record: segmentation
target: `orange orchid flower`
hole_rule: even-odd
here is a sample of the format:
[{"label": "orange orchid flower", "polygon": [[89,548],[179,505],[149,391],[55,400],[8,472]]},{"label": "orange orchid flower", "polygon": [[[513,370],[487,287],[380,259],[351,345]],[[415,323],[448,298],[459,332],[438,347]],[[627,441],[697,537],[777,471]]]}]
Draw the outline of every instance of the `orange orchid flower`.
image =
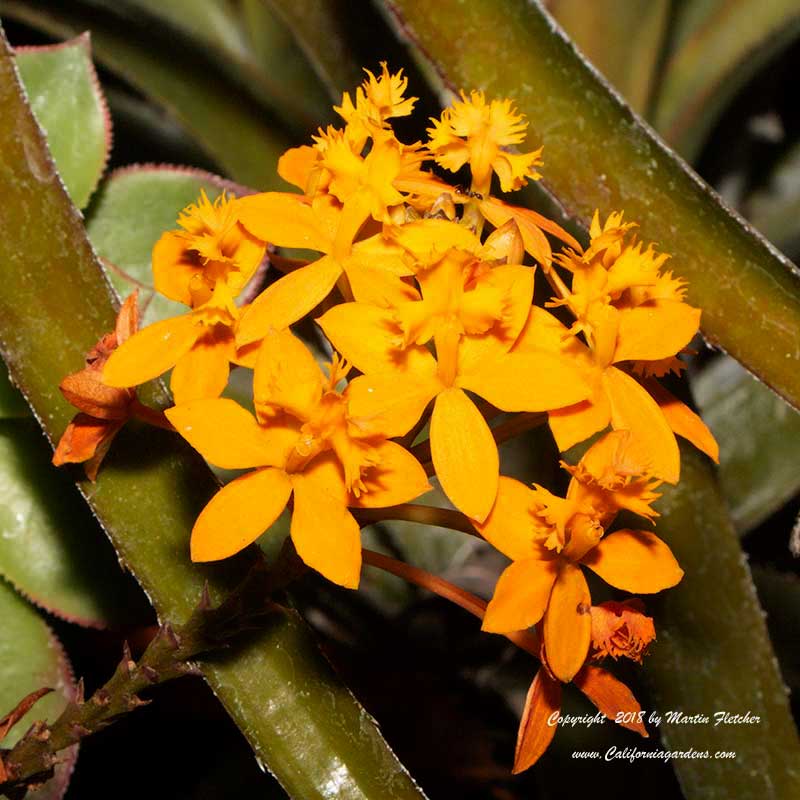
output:
[{"label": "orange orchid flower", "polygon": [[530,178],[536,180],[541,177],[535,168],[541,165],[541,148],[527,153],[513,153],[508,148],[524,142],[528,124],[523,115],[517,112],[509,99],[487,102],[483,92],[472,91],[469,97],[462,91],[460,100],[456,100],[443,111],[439,119],[432,119],[433,126],[428,130],[429,138],[428,147],[438,164],[453,173],[469,162],[472,174],[472,191],[488,195],[493,171],[499,176],[502,191],[513,191],[525,185]]},{"label": "orange orchid flower", "polygon": [[165,233],[153,248],[153,267],[156,290],[173,300],[189,305],[192,310],[186,314],[157,322],[134,335],[108,361],[103,371],[103,380],[110,387],[126,388],[138,385],[154,378],[173,368],[170,384],[175,401],[181,403],[200,398],[219,396],[227,384],[230,364],[252,365],[255,354],[254,348],[238,350],[234,331],[242,312],[233,301],[250,279],[263,259],[266,246],[263,240],[255,238],[242,225],[239,218],[239,201],[221,195],[212,205],[203,192],[199,202],[186,208],[178,219],[182,229]]},{"label": "orange orchid flower", "polygon": [[362,301],[385,305],[413,297],[413,290],[401,279],[413,273],[402,258],[402,250],[378,234],[353,244],[347,253],[334,255],[343,212],[338,202],[324,194],[309,202],[303,195],[271,192],[251,196],[242,200],[241,207],[242,222],[251,232],[278,246],[313,250],[323,253],[322,257],[285,275],[260,294],[243,314],[237,333],[239,344],[243,346],[259,340],[272,328],[279,330],[287,327],[303,317],[327,297],[342,274],[346,274],[352,294]]},{"label": "orange orchid flower", "polygon": [[657,485],[637,462],[629,433],[620,431],[609,433],[590,448],[574,472],[566,498],[558,498],[538,485],[532,490],[515,480],[501,476],[495,505],[485,522],[474,524],[481,535],[513,561],[500,577],[484,620],[483,630],[502,633],[527,628],[543,619],[544,646],[552,673],[565,683],[573,678],[586,658],[591,640],[592,622],[589,589],[580,567],[586,566],[615,588],[637,593],[654,593],[678,584],[684,574],[667,545],[650,531],[623,529],[606,535],[606,529],[621,508],[651,518],[656,515],[649,505],[659,496],[652,491]]},{"label": "orange orchid flower", "polygon": [[[363,303],[347,303],[333,307],[317,321],[332,343],[363,375],[351,383],[351,407],[356,415],[373,421],[391,436],[404,435],[417,423],[429,402],[435,399],[431,421],[431,452],[436,473],[447,496],[463,513],[479,521],[486,518],[495,500],[500,462],[490,428],[465,390],[470,391],[503,411],[538,411],[564,406],[587,395],[588,389],[568,360],[545,353],[510,353],[530,310],[533,291],[533,269],[509,264],[488,268],[469,254],[450,248],[431,266],[416,272],[422,290],[421,299],[385,309]],[[436,224],[433,220],[420,223],[412,234],[427,230],[434,238],[446,228],[459,229],[454,223]],[[433,338],[436,358],[423,344]]]},{"label": "orange orchid flower", "polygon": [[[634,599],[625,604],[608,602],[591,608],[592,624],[592,650],[590,656],[571,681],[595,706],[608,719],[648,739],[648,733],[642,721],[644,715],[640,705],[628,687],[609,672],[593,663],[607,655],[624,656],[639,662],[648,645],[656,638],[652,619],[643,613],[643,603]],[[561,714],[562,700],[562,683],[552,676],[545,657],[542,666],[537,673],[528,692],[518,732],[513,771],[517,774],[533,766],[545,752],[554,738]],[[594,619],[620,619],[622,614],[625,621],[616,626],[618,645],[612,654],[605,652],[609,622],[595,628]],[[619,632],[622,627],[640,632],[633,642],[629,637],[627,648]]]},{"label": "orange orchid flower", "polygon": [[271,526],[293,496],[291,537],[302,561],[334,582],[354,589],[359,583],[361,555],[359,526],[347,507],[385,507],[409,501],[430,488],[421,465],[404,448],[364,425],[350,413],[348,388],[341,393],[335,388],[349,369],[335,358],[327,379],[306,347],[288,331],[272,331],[264,340],[256,366],[254,389],[258,419],[233,401],[220,398],[195,401],[167,410],[166,415],[177,430],[210,462],[226,469],[253,469],[222,488],[201,513],[192,531],[191,554],[194,561],[214,561],[238,553]]},{"label": "orange orchid flower", "polygon": [[[550,412],[550,426],[560,450],[564,451],[610,425],[614,430],[629,430],[640,449],[640,460],[649,464],[653,474],[668,482],[677,483],[681,467],[675,433],[687,439],[717,462],[719,449],[710,431],[698,416],[657,383],[654,376],[683,366],[675,357],[698,331],[700,311],[685,303],[683,282],[660,270],[667,257],[626,238],[631,223],[622,224],[622,214],[612,214],[602,228],[596,214],[590,247],[583,253],[568,251],[559,258],[559,264],[573,271],[573,284],[554,305],[565,306],[577,319],[570,329],[545,310],[535,307],[514,349],[518,351],[558,353],[573,360],[591,387],[591,395],[576,405]],[[582,332],[586,343],[576,336]]]}]

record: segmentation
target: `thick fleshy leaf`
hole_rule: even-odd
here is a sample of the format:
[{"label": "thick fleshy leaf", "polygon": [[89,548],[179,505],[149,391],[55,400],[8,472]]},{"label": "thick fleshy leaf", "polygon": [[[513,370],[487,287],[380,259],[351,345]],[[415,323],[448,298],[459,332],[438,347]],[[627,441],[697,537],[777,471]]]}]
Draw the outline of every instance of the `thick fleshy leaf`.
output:
[{"label": "thick fleshy leaf", "polygon": [[[3,634],[0,638],[0,717],[10,711],[29,693],[45,687],[55,690],[41,698],[13,728],[2,743],[2,747],[10,747],[25,733],[34,721],[44,719],[53,722],[74,697],[75,689],[71,667],[62,646],[37,612],[5,583],[0,582],[0,617],[3,621]],[[61,754],[66,760],[56,768],[55,777],[39,790],[27,795],[32,800],[60,800],[66,791],[77,755],[77,747],[73,747]]]},{"label": "thick fleshy leaf", "polygon": [[0,499],[0,575],[35,603],[56,615],[77,623],[94,627],[115,626],[136,621],[137,615],[145,613],[146,605],[135,595],[135,588],[119,567],[114,552],[67,476],[56,471],[49,462],[52,452],[32,420],[3,420],[0,424],[0,483],[4,487]]},{"label": "thick fleshy leaf", "polygon": [[[642,673],[655,709],[685,708],[709,716],[722,709],[742,714],[750,709],[761,718],[757,726],[731,725],[688,726],[665,719],[659,730],[665,748],[737,752],[737,759],[724,764],[717,760],[675,762],[683,785],[699,796],[711,785],[724,795],[761,797],[767,800],[780,800],[800,792],[800,778],[794,769],[800,747],[797,731],[788,708],[787,695],[768,636],[765,619],[714,472],[707,459],[688,445],[682,447],[682,476],[678,487],[663,487],[657,531],[668,543],[686,573],[679,585],[659,596],[656,623],[658,636]],[[756,772],[741,762],[761,764]],[[758,727],[758,735],[745,728]]]},{"label": "thick fleshy leaf", "polygon": [[203,329],[192,315],[188,313],[183,315],[159,321],[140,330],[121,347],[114,351],[103,368],[103,380],[110,386],[127,387],[139,385],[160,376],[173,367],[192,347]]},{"label": "thick fleshy leaf", "polygon": [[493,633],[505,633],[522,630],[535,625],[544,615],[558,571],[558,561],[552,558],[547,560],[529,559],[513,562],[501,575],[495,588],[493,596],[487,607],[481,630]]},{"label": "thick fleshy leaf", "polygon": [[551,743],[557,729],[557,724],[552,724],[551,717],[561,711],[562,685],[548,675],[546,669],[542,668],[537,673],[528,691],[518,733],[513,771],[515,775],[535,764]]},{"label": "thick fleshy leaf", "polygon": [[548,664],[553,674],[562,682],[569,682],[583,665],[587,655],[591,638],[591,598],[586,580],[580,567],[566,561],[562,565],[554,584],[547,609],[545,613],[543,630],[546,656]]},{"label": "thick fleshy leaf", "polygon": [[677,9],[672,35],[673,49],[663,67],[662,79],[652,116],[655,126],[672,145],[688,159],[695,158],[714,124],[735,95],[765,62],[791,43],[800,33],[800,10],[794,0],[778,0],[762,5],[753,0],[707,0],[707,2],[686,4]]},{"label": "thick fleshy leaf", "polygon": [[669,0],[593,0],[590,6],[582,0],[545,0],[545,6],[564,28],[580,50],[638,112],[645,111],[658,74],[659,56],[667,35],[671,8]]},{"label": "thick fleshy leaf", "polygon": [[617,368],[610,367],[604,372],[603,379],[611,407],[611,420],[613,428],[629,430],[635,443],[636,455],[639,462],[648,465],[651,474],[671,483],[679,481],[680,465],[678,446],[675,437],[658,405],[638,382]]},{"label": "thick fleshy leaf", "polygon": [[[173,29],[166,29],[128,14],[122,25],[118,15],[105,13],[97,4],[48,4],[43,8],[34,8],[27,4],[15,2],[3,4],[3,14],[18,19],[55,37],[74,36],[91,29],[92,49],[97,61],[160,105],[189,131],[207,154],[235,180],[262,189],[284,187],[276,173],[277,160],[289,143],[286,128],[277,124],[257,101],[241,102],[241,88],[224,73],[207,50],[181,38]],[[161,57],[166,47],[169,51],[170,59]],[[161,41],[161,47],[154,46],[154,41]]]},{"label": "thick fleshy leaf", "polygon": [[683,572],[668,546],[659,537],[648,531],[637,531],[625,529],[606,535],[581,561],[612,586],[635,594],[654,593],[676,585],[683,576]]},{"label": "thick fleshy leaf", "polygon": [[474,392],[502,410],[512,412],[521,411],[536,412],[569,406],[583,400],[589,395],[590,389],[581,372],[567,359],[547,353],[513,352],[492,361],[473,373],[458,376],[458,383],[461,387]]},{"label": "thick fleshy leaf", "polygon": [[276,468],[264,468],[252,471],[226,484],[211,500],[199,516],[192,531],[191,544],[191,559],[196,562],[216,561],[236,554],[252,543],[273,524],[284,510],[292,491],[291,482],[284,471]]},{"label": "thick fleshy leaf", "polygon": [[290,272],[271,285],[257,297],[243,315],[239,323],[237,334],[237,340],[240,346],[262,339],[270,329],[281,330],[296,322],[311,311],[328,296],[342,272],[341,265],[331,257],[324,256],[313,263]]},{"label": "thick fleshy leaf", "polygon": [[394,442],[386,441],[372,448],[378,462],[377,465],[369,469],[363,477],[366,489],[357,499],[353,506],[366,508],[370,507],[374,508],[385,507],[410,502],[431,489],[424,470],[418,460],[402,446]]},{"label": "thick fleshy leaf", "polygon": [[240,195],[244,189],[212,174],[187,168],[160,166],[140,166],[117,170],[104,182],[92,205],[87,221],[87,232],[98,254],[103,260],[111,283],[123,299],[138,287],[143,326],[158,320],[185,313],[186,307],[155,292],[151,256],[154,247],[164,232],[176,228],[176,221],[181,210],[198,199],[203,190],[213,202],[222,191]]},{"label": "thick fleshy leaf", "polygon": [[291,477],[294,488],[294,505],[291,524],[291,536],[298,553],[305,563],[330,580],[347,588],[357,588],[360,580],[361,562],[361,545],[359,525],[341,500],[331,495],[312,475],[298,474]]},{"label": "thick fleshy leaf", "polygon": [[488,425],[473,402],[461,389],[451,388],[439,394],[435,402],[430,425],[430,436],[432,460],[442,488],[450,500],[457,508],[476,521],[484,522],[496,499],[499,473],[499,458],[497,448]]},{"label": "thick fleshy leaf", "polygon": [[81,208],[86,206],[104,171],[111,148],[111,122],[103,95],[92,63],[90,40],[87,33],[75,39],[58,45],[17,49],[16,62],[32,108],[39,123],[47,135],[48,145],[60,175],[75,205]]},{"label": "thick fleshy leaf", "polygon": [[233,400],[226,398],[197,400],[168,409],[165,413],[172,424],[183,437],[210,462],[225,469],[245,469],[255,467],[281,465],[286,437],[284,430],[279,428],[266,428],[258,424],[254,416]]},{"label": "thick fleshy leaf", "polygon": [[[86,352],[115,323],[106,285],[77,215],[59,184],[34,121],[25,107],[5,40],[0,39],[0,187],[4,200],[0,223],[0,338],[4,360],[51,438],[59,437],[73,413],[56,388],[61,378],[81,365]],[[372,720],[332,672],[297,613],[276,606],[266,627],[247,634],[225,658],[201,662],[203,674],[262,762],[267,765],[290,794],[309,799],[329,797],[333,775],[338,793],[360,797],[393,795],[404,800],[423,796],[381,737]],[[89,497],[93,510],[106,529],[121,558],[145,589],[161,618],[181,625],[196,606],[206,580],[214,602],[239,583],[260,555],[253,547],[240,556],[212,565],[193,565],[188,557],[189,534],[195,518],[218,488],[209,470],[179,437],[157,429],[131,425],[121,431]],[[157,387],[140,392],[143,403],[167,404],[166,394]],[[234,118],[224,118],[224,124],[237,136]]]},{"label": "thick fleshy leaf", "polygon": [[733,523],[742,534],[758,525],[779,509],[800,490],[800,471],[796,467],[796,456],[800,448],[800,415],[765,386],[754,379],[730,358],[721,357],[697,375],[693,384],[699,406],[720,444],[720,482],[731,511]]},{"label": "thick fleshy leaf", "polygon": [[[586,665],[574,677],[573,682],[609,720],[616,721],[622,713],[622,719],[631,719],[635,721],[619,723],[624,727],[638,733],[644,737],[648,737],[647,731],[642,722],[638,721],[638,715],[642,710],[640,705],[629,688],[607,671],[596,666]],[[637,715],[632,717],[628,715]]]},{"label": "thick fleshy leaf", "polygon": [[605,212],[624,209],[626,218],[639,222],[642,240],[658,242],[661,250],[672,255],[671,270],[688,281],[688,302],[703,309],[702,330],[711,343],[718,344],[795,406],[800,408],[800,357],[795,333],[800,327],[800,276],[769,244],[719,201],[630,111],[587,65],[538,4],[518,0],[475,0],[467,5],[456,0],[385,0],[384,5],[396,16],[405,36],[417,44],[424,59],[435,66],[435,74],[453,91],[478,87],[490,97],[509,97],[530,122],[525,146],[544,147],[545,168],[539,186],[551,192],[572,217],[588,225],[597,207]]}]

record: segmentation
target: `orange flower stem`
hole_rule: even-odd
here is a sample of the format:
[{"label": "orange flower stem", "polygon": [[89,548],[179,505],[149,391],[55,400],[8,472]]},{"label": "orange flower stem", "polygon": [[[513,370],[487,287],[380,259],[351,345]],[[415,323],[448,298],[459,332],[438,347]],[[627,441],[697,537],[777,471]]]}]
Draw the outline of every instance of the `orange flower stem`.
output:
[{"label": "orange flower stem", "polygon": [[351,509],[354,515],[362,526],[376,522],[391,520],[401,520],[436,526],[459,531],[475,536],[479,535],[466,515],[456,510],[418,504],[406,503],[390,507],[378,508]]},{"label": "orange flower stem", "polygon": [[552,264],[549,268],[543,268],[542,271],[555,294],[560,300],[564,300],[572,294]]},{"label": "orange flower stem", "polygon": [[[362,553],[363,563],[386,571],[452,602],[482,620],[484,616],[487,604],[484,600],[439,577],[418,568],[379,553],[363,548]],[[540,648],[538,637],[526,630],[505,635],[509,640],[536,658],[539,658]]]},{"label": "orange flower stem", "polygon": [[149,407],[141,403],[138,399],[134,399],[131,404],[130,408],[132,416],[150,425],[174,432],[175,428],[171,424],[166,417],[163,412],[157,410]]}]

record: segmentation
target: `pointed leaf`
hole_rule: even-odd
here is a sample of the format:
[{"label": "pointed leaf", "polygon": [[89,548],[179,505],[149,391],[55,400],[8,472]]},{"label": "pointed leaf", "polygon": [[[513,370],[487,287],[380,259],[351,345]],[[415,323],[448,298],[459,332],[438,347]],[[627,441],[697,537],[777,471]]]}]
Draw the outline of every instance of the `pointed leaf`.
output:
[{"label": "pointed leaf", "polygon": [[[0,189],[4,199],[0,226],[0,340],[13,376],[33,405],[51,440],[63,431],[72,412],[56,391],[58,380],[82,362],[84,354],[115,321],[108,290],[79,219],[55,177],[35,122],[25,107],[5,41],[0,36]],[[268,766],[290,795],[315,800],[332,796],[418,798],[423,796],[381,737],[375,723],[334,675],[297,613],[277,608],[268,626],[249,635],[222,657],[203,661],[202,671],[215,693],[246,736],[260,761]],[[189,559],[189,533],[198,514],[218,486],[205,465],[176,435],[154,429],[132,426],[122,431],[88,498],[124,562],[146,590],[161,618],[179,624],[192,613],[207,580],[212,596],[218,599],[241,580],[259,553],[252,547],[241,556],[215,565],[192,565]],[[166,403],[165,392],[157,387],[140,395],[143,402]]]},{"label": "pointed leaf", "polygon": [[48,139],[48,144],[61,177],[75,205],[81,208],[86,206],[103,173],[110,153],[112,136],[110,116],[92,63],[89,35],[85,34],[77,38],[58,45],[16,49],[16,62],[32,108]]},{"label": "pointed leaf", "polygon": [[[36,720],[54,721],[74,695],[75,689],[71,667],[60,643],[36,611],[6,584],[0,580],[0,617],[3,621],[3,633],[0,637],[0,715],[4,715],[18,704],[25,695],[44,687],[54,688],[53,692],[41,698],[13,728],[2,742],[4,749],[12,746]],[[54,778],[37,791],[26,796],[33,800],[60,800],[66,791],[77,754],[77,746],[63,753],[67,758],[56,770]]]}]

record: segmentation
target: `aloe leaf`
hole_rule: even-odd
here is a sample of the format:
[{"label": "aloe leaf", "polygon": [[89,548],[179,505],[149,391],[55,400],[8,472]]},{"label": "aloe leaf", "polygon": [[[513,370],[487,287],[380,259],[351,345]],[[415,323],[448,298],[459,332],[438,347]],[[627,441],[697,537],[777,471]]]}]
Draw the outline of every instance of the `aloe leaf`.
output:
[{"label": "aloe leaf", "polygon": [[[52,442],[64,429],[72,413],[55,388],[61,377],[81,363],[85,351],[114,324],[114,315],[107,286],[79,218],[59,184],[52,163],[17,82],[7,44],[0,40],[0,184],[5,203],[0,221],[0,335],[3,357]],[[375,723],[334,675],[297,614],[277,608],[268,626],[249,635],[233,649],[203,662],[201,667],[208,682],[252,746],[259,761],[270,769],[294,798],[420,798],[422,794],[381,737]],[[215,599],[237,584],[258,555],[255,547],[219,565],[192,565],[188,555],[189,531],[199,511],[216,489],[217,484],[198,456],[173,435],[155,429],[130,427],[122,432],[95,485],[80,486],[123,561],[144,588],[161,618],[180,625],[196,606],[206,580]],[[163,389],[140,393],[144,402],[165,402]]]},{"label": "aloe leaf", "polygon": [[105,181],[87,218],[86,229],[98,255],[103,259],[110,281],[120,296],[125,297],[135,289],[140,289],[140,305],[143,310],[142,325],[185,312],[186,307],[157,294],[153,287],[151,256],[153,247],[163,232],[175,228],[179,213],[186,206],[197,201],[203,190],[212,201],[224,190],[240,195],[246,190],[212,174],[188,168],[146,165],[124,168],[116,171]]},{"label": "aloe leaf", "polygon": [[144,609],[132,592],[127,579],[119,568],[114,553],[68,477],[55,471],[50,463],[51,452],[34,421],[29,420],[0,420],[0,483],[4,488],[0,501],[0,574],[36,604],[67,620],[92,627],[114,626],[134,622]]},{"label": "aloe leaf", "polygon": [[[192,40],[201,48],[215,52],[215,64],[280,118],[288,128],[298,134],[305,134],[314,129],[330,114],[330,106],[319,80],[293,40],[288,30],[271,14],[263,0],[234,9],[230,3],[219,0],[172,0],[168,4],[155,0],[122,0],[113,12],[146,26],[155,21]],[[82,0],[107,11],[109,6],[101,0]]]},{"label": "aloe leaf", "polygon": [[342,91],[353,87],[362,81],[361,65],[355,63],[351,53],[351,37],[347,15],[347,4],[337,0],[266,0],[269,4],[290,29],[332,97],[340,99]]},{"label": "aloe leaf", "polygon": [[800,450],[800,415],[767,387],[757,381],[730,358],[720,357],[698,374],[693,382],[693,388],[700,409],[720,445],[720,480],[736,528],[742,535],[757,526],[778,510],[800,490],[800,472],[797,468],[797,454]]},{"label": "aloe leaf", "polygon": [[103,95],[92,63],[89,36],[83,35],[75,39],[58,45],[16,49],[16,61],[29,101],[39,123],[47,134],[49,147],[58,167],[59,173],[75,205],[81,208],[86,206],[104,171],[111,148],[111,122]]},{"label": "aloe leaf", "polygon": [[[74,696],[75,689],[70,665],[60,643],[36,611],[6,584],[0,580],[0,618],[3,622],[0,637],[0,716],[5,715],[26,695],[46,686],[55,690],[41,699],[12,729],[2,743],[5,748],[12,746],[36,720],[54,720]],[[77,746],[65,754],[65,761],[56,768],[55,777],[41,789],[26,796],[33,800],[59,800],[66,791],[77,754]]]},{"label": "aloe leaf", "polygon": [[456,0],[383,0],[401,30],[433,64],[449,89],[481,88],[494,97],[511,97],[530,120],[528,144],[544,146],[544,179],[539,183],[556,197],[567,213],[587,225],[597,207],[603,214],[624,208],[627,218],[640,222],[642,239],[655,241],[663,251],[672,254],[672,270],[689,281],[689,301],[703,308],[702,329],[708,340],[724,349],[796,407],[800,407],[800,349],[795,345],[800,324],[800,272],[732,211],[634,115],[581,58],[551,18],[537,4],[519,0],[477,0],[463,5]]},{"label": "aloe leaf", "polygon": [[716,120],[738,90],[772,57],[800,35],[800,8],[795,0],[773,0],[765,4],[754,0],[703,0],[699,2],[682,3],[678,8],[673,33],[674,47],[665,64],[658,95],[652,113],[653,124],[672,145],[687,159],[695,158]]},{"label": "aloe leaf", "polygon": [[93,51],[99,62],[168,110],[185,126],[213,159],[235,180],[262,189],[286,187],[276,174],[277,159],[290,143],[288,137],[256,101],[243,95],[235,85],[208,63],[208,58],[188,57],[176,41],[171,42],[170,58],[165,58],[163,49],[154,46],[152,25],[149,39],[142,40],[132,35],[135,30],[121,21],[102,17],[94,10],[77,3],[48,2],[44,3],[7,0],[3,5],[4,15],[19,19],[56,37],[69,36],[87,29],[91,31]]},{"label": "aloe leaf", "polygon": [[632,108],[641,113],[646,110],[656,76],[659,55],[666,37],[670,10],[670,0],[593,0],[588,4],[583,0],[544,0],[544,5],[563,27],[580,50],[625,98]]},{"label": "aloe leaf", "polygon": [[[664,718],[659,729],[667,750],[735,751],[736,759],[681,759],[673,762],[687,797],[714,800],[737,796],[779,800],[800,794],[800,741],[788,707],[787,691],[777,667],[763,613],[724,502],[707,459],[689,447],[682,447],[681,481],[677,487],[667,487],[659,504],[658,533],[669,545],[686,573],[679,585],[659,596],[656,614],[657,640],[642,672],[651,690],[654,706],[660,713],[673,710],[710,716],[709,724],[686,724]],[[758,724],[714,724],[717,711],[743,715],[747,712],[760,718]]]}]

